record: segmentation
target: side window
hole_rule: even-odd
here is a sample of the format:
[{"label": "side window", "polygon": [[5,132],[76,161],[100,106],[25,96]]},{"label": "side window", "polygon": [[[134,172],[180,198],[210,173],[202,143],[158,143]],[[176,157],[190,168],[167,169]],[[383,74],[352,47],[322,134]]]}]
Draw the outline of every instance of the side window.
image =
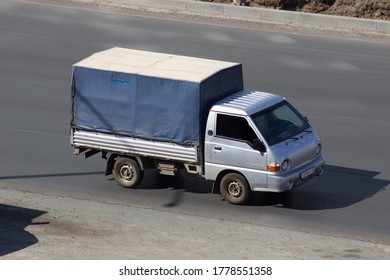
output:
[{"label": "side window", "polygon": [[242,117],[230,116],[231,115],[217,114],[217,120],[216,135],[220,137],[230,138],[236,140],[245,141],[251,144],[253,143],[253,140],[258,138],[253,130],[249,125],[246,119]]}]

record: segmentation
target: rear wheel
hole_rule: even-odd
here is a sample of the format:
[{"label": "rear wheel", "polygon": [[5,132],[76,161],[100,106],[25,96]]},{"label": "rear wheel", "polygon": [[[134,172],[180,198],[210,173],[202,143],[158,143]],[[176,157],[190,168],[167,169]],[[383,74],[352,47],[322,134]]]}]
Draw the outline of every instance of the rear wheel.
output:
[{"label": "rear wheel", "polygon": [[120,157],[116,159],[113,170],[113,174],[114,178],[119,185],[125,188],[132,188],[136,186],[142,181],[143,177],[143,171],[140,170],[138,165],[136,161],[132,159],[124,157]]},{"label": "rear wheel", "polygon": [[220,183],[220,189],[221,193],[225,200],[232,204],[244,204],[248,201],[250,193],[250,189],[246,180],[242,175],[234,173],[230,173],[225,175],[222,179]]}]

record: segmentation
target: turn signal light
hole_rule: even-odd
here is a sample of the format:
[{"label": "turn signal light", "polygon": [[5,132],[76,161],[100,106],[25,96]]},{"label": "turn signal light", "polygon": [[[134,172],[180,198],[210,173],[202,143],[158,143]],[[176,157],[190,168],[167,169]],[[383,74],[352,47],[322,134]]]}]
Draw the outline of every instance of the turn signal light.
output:
[{"label": "turn signal light", "polygon": [[269,171],[276,172],[280,171],[280,167],[281,168],[279,164],[275,162],[272,162],[267,165],[267,170]]}]

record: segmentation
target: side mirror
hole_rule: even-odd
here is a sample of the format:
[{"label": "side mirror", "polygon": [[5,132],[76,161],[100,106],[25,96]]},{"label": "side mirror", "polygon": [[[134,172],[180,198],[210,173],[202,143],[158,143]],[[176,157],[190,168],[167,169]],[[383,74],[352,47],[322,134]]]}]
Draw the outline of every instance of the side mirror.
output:
[{"label": "side mirror", "polygon": [[258,139],[254,139],[253,142],[253,147],[254,149],[259,151],[263,153],[266,152],[266,148],[264,144],[261,140],[257,138]]}]

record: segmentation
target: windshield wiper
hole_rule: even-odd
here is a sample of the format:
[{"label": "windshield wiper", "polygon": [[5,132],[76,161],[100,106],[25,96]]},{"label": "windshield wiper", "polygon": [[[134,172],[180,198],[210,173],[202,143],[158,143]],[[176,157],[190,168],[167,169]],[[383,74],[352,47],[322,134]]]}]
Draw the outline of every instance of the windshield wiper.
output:
[{"label": "windshield wiper", "polygon": [[312,130],[308,129],[303,131],[305,133],[311,134],[314,132]]}]

